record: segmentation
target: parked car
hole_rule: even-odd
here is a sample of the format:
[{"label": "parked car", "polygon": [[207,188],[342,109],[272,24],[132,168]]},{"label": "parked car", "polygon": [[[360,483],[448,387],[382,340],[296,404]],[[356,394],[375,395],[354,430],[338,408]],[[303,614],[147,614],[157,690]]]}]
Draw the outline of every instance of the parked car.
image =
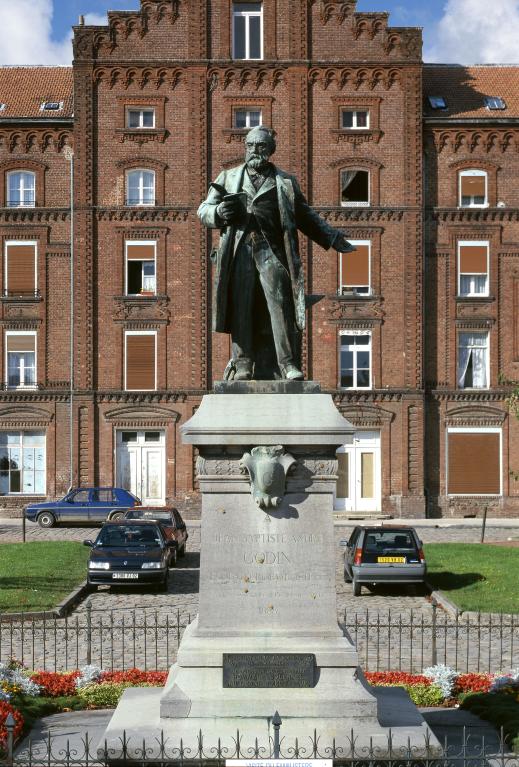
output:
[{"label": "parked car", "polygon": [[108,519],[112,520],[122,518],[129,507],[133,507],[141,504],[141,500],[123,488],[111,487],[87,488],[74,488],[61,499],[48,502],[28,504],[24,511],[26,519],[37,522],[41,527],[48,528],[52,527],[57,523],[83,522],[92,523],[101,523]]},{"label": "parked car", "polygon": [[172,552],[176,550],[176,541],[167,539],[160,525],[153,521],[120,519],[112,522],[105,522],[95,541],[85,540],[83,544],[92,547],[89,559],[87,581],[90,586],[107,585],[155,585],[161,590],[167,590],[168,569]]},{"label": "parked car", "polygon": [[344,556],[344,577],[346,582],[352,582],[354,596],[360,596],[362,584],[396,583],[411,584],[423,583],[426,575],[426,564],[421,542],[414,528],[398,526],[385,526],[376,527],[355,527],[346,545]]},{"label": "parked car", "polygon": [[178,510],[173,507],[140,507],[129,509],[125,514],[125,519],[135,520],[139,519],[143,519],[156,522],[160,525],[168,541],[174,541],[177,546],[171,550],[170,566],[175,566],[177,557],[183,557],[186,552],[186,544],[188,537],[186,526]]}]

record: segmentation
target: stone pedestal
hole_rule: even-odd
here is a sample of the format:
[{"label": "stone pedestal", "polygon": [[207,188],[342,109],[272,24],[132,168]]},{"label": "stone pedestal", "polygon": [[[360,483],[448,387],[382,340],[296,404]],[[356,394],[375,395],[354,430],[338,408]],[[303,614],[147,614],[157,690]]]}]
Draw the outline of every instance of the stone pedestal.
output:
[{"label": "stone pedestal", "polygon": [[[336,448],[350,439],[354,428],[337,412],[331,397],[302,382],[294,393],[276,393],[275,381],[261,393],[250,393],[252,385],[222,385],[219,394],[206,395],[194,417],[182,429],[184,442],[198,446],[200,456],[197,468],[202,496],[200,587],[200,616],[186,629],[164,691],[127,690],[106,732],[106,746],[116,749],[124,729],[129,737],[133,720],[136,749],[142,748],[142,738],[159,744],[161,731],[170,745],[196,747],[201,730],[207,748],[218,744],[231,747],[240,731],[242,747],[272,748],[272,718],[277,709],[283,720],[281,734],[287,748],[317,732],[322,748],[333,745],[347,749],[353,728],[359,749],[375,742],[385,753],[389,731],[380,723],[380,701],[363,679],[354,645],[338,626],[336,613],[335,552],[332,509],[337,467]],[[393,745],[407,745],[409,736],[418,749],[431,734],[407,697],[398,692],[395,715],[407,719],[400,728],[394,719]]]}]

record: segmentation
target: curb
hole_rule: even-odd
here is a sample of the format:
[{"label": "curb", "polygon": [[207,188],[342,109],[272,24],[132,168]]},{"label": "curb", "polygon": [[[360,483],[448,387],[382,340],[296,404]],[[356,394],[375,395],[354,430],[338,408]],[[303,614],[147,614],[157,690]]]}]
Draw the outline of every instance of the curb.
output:
[{"label": "curb", "polygon": [[71,592],[52,610],[47,611],[4,613],[0,615],[1,621],[7,623],[22,620],[46,620],[66,617],[78,603],[82,601],[90,592],[90,588],[85,580]]},{"label": "curb", "polygon": [[439,590],[434,590],[431,584],[426,580],[425,584],[430,592],[430,599],[438,605],[453,618],[458,618],[461,612],[456,605],[452,602]]}]

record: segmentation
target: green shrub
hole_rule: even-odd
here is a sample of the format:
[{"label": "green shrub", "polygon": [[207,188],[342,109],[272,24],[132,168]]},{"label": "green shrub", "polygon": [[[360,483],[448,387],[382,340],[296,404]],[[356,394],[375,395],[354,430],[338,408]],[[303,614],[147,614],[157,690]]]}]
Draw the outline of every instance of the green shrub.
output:
[{"label": "green shrub", "polygon": [[512,695],[505,693],[487,693],[485,694],[473,694],[465,697],[461,704],[462,708],[466,709],[492,724],[498,729],[502,728],[505,739],[515,752],[519,754],[519,704]]},{"label": "green shrub", "polygon": [[115,708],[117,705],[125,689],[132,687],[147,687],[152,686],[147,683],[143,683],[136,685],[130,682],[125,682],[121,683],[113,683],[91,684],[78,689],[77,694],[80,699],[86,704],[88,708]]},{"label": "green shrub", "polygon": [[443,703],[444,697],[440,689],[435,684],[429,685],[420,684],[416,685],[404,686],[414,704],[420,707],[438,706]]}]

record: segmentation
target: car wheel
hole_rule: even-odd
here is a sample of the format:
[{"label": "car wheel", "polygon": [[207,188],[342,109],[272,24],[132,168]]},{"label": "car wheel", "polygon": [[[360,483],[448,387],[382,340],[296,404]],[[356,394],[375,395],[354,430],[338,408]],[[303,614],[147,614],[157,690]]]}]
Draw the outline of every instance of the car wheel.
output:
[{"label": "car wheel", "polygon": [[98,590],[98,586],[95,584],[94,584],[87,580],[87,584],[88,588],[90,591],[97,592]]},{"label": "car wheel", "polygon": [[182,558],[183,557],[185,556],[186,552],[186,544],[185,541],[181,548],[178,552],[178,557]]},{"label": "car wheel", "polygon": [[177,562],[177,549],[175,548],[171,550],[171,551],[169,559],[169,567],[172,568],[176,566]]},{"label": "car wheel", "polygon": [[161,593],[167,592],[168,590],[168,575],[166,574],[165,578],[162,582],[161,581],[157,587],[157,591]]},{"label": "car wheel", "polygon": [[119,512],[115,512],[110,515],[109,520],[112,521],[113,521],[125,518],[124,517],[124,512],[120,511]]},{"label": "car wheel", "polygon": [[348,572],[346,568],[344,568],[344,579],[345,583],[351,583],[352,581],[352,579]]},{"label": "car wheel", "polygon": [[37,520],[40,527],[45,528],[50,528],[54,526],[56,522],[54,515],[51,512],[45,511],[38,515]]},{"label": "car wheel", "polygon": [[356,598],[357,597],[361,595],[361,584],[359,583],[354,579],[353,580],[353,594]]}]

